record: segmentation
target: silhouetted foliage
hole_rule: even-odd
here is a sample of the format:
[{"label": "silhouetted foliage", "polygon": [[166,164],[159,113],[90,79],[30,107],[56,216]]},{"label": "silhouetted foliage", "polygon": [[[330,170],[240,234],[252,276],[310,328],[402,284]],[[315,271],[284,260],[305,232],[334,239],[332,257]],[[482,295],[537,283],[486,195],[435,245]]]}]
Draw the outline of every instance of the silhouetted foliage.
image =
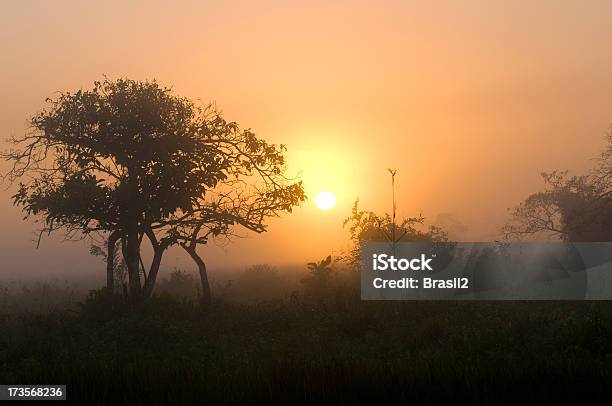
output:
[{"label": "silhouetted foliage", "polygon": [[[22,208],[27,218],[31,216],[43,219],[41,233],[64,229],[69,237],[99,233],[107,234],[107,281],[109,292],[114,290],[114,248],[119,239],[128,271],[132,297],[146,297],[152,294],[163,253],[171,245],[180,244],[195,261],[200,269],[204,301],[209,301],[210,295],[204,262],[196,251],[197,246],[219,236],[232,237],[236,225],[258,233],[266,230],[265,219],[290,210],[305,199],[302,184],[285,178],[285,147],[270,144],[258,138],[249,130],[241,130],[236,123],[226,121],[213,105],[201,107],[155,83],[121,79],[115,81],[95,82],[93,89],[61,93],[56,99],[48,99],[49,107],[33,117],[31,131],[23,137],[13,139],[16,148],[1,154],[13,166],[6,176],[10,181],[22,179],[13,202]],[[153,246],[154,256],[147,272],[141,259],[140,246],[145,235]]]},{"label": "silhouetted foliage", "polygon": [[200,293],[198,288],[198,284],[193,275],[179,269],[174,269],[168,277],[162,279],[155,290],[161,294],[165,294],[178,299],[185,299],[195,301]]},{"label": "silhouetted foliage", "polygon": [[235,278],[228,282],[224,291],[224,299],[229,301],[242,302],[258,302],[281,298],[286,289],[289,284],[287,278],[281,278],[277,269],[267,264],[256,264],[244,270]]},{"label": "silhouetted foliage", "polygon": [[307,264],[307,268],[313,273],[322,274],[327,274],[331,273],[333,269],[331,267],[332,259],[331,254],[324,259],[320,261],[316,262],[311,262]]},{"label": "silhouetted foliage", "polygon": [[311,262],[306,265],[309,272],[307,276],[303,278],[301,282],[313,293],[318,294],[324,294],[328,287],[329,287],[331,278],[335,270],[332,265],[332,256],[329,255],[325,258],[316,262]]},{"label": "silhouetted foliage", "polygon": [[394,404],[480,403],[487,404],[535,402],[539,403],[583,401],[585,394],[598,399],[610,392],[612,365],[612,312],[609,303],[567,302],[407,302],[361,301],[357,294],[346,302],[293,300],[250,304],[215,303],[207,309],[166,297],[153,297],[146,304],[118,304],[112,318],[103,297],[96,292],[79,312],[54,313],[43,316],[2,317],[0,323],[0,382],[61,382],[68,385],[70,401],[77,404],[255,404],[337,404],[387,401]]},{"label": "silhouetted foliage", "polygon": [[587,241],[612,241],[612,134],[608,134],[607,139],[607,147],[597,160],[594,168],[587,175],[579,176],[568,176],[567,171],[555,171],[542,174],[545,185],[545,190],[531,195],[511,210],[511,218],[502,230],[506,238],[513,239],[536,238],[558,238],[574,242]]},{"label": "silhouetted foliage", "polygon": [[359,262],[361,244],[365,242],[388,242],[392,241],[393,228],[395,227],[396,242],[440,242],[447,241],[447,234],[441,228],[434,226],[425,227],[425,219],[421,214],[417,217],[407,217],[395,224],[394,223],[391,215],[387,213],[381,216],[371,211],[359,210],[359,200],[357,199],[353,205],[350,217],[344,220],[343,225],[349,226],[350,238],[352,243],[352,247],[347,257],[348,261],[356,266]]}]

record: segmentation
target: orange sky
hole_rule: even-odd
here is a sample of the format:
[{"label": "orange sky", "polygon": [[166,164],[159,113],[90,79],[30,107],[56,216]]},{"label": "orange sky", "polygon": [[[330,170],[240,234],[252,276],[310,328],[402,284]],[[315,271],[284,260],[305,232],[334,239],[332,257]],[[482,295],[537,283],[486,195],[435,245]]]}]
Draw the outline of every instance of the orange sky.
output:
[{"label": "orange sky", "polygon": [[[0,102],[0,132],[4,137],[23,132],[27,118],[43,106],[44,99],[58,91],[88,87],[103,76],[156,79],[188,97],[217,102],[226,117],[252,129],[263,138],[288,145],[291,174],[300,171],[312,201],[284,218],[272,221],[268,234],[239,241],[225,248],[208,247],[206,255],[211,268],[259,263],[302,263],[346,248],[348,241],[341,224],[355,198],[360,197],[363,207],[381,211],[391,207],[387,167],[398,168],[397,189],[399,211],[410,216],[421,212],[432,221],[441,213],[450,213],[469,228],[460,237],[465,240],[486,240],[494,238],[508,208],[541,186],[538,172],[557,168],[583,171],[603,145],[603,135],[612,120],[612,2],[603,1],[575,1],[501,2],[477,1],[393,2],[215,2],[110,2],[103,3],[22,1],[4,5],[0,18],[0,75],[3,87]],[[103,269],[88,254],[84,244],[45,240],[41,249],[33,251],[33,225],[24,222],[8,200],[11,191],[0,191],[0,271],[14,271]],[[337,194],[338,205],[325,213],[313,207],[314,193],[327,189]],[[170,267],[188,262],[178,250],[167,254],[165,264]]]}]

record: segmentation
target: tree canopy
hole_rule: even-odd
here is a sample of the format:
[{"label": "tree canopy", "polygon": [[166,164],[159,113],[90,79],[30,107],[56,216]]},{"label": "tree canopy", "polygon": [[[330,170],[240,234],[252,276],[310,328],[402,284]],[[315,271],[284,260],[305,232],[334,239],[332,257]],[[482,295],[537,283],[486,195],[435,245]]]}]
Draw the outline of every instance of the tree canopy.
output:
[{"label": "tree canopy", "polygon": [[607,145],[588,174],[579,176],[568,176],[567,171],[555,171],[542,174],[545,185],[545,190],[530,195],[522,202],[510,211],[511,217],[502,230],[506,237],[512,239],[539,238],[557,238],[574,242],[589,242],[612,241],[612,132],[607,137]]},{"label": "tree canopy", "polygon": [[[351,216],[344,220],[344,226],[348,226],[352,244],[348,257],[349,262],[353,264],[358,264],[360,259],[360,252],[361,244],[365,242],[393,242],[393,235],[395,235],[395,242],[444,242],[448,240],[447,233],[439,227],[433,226],[425,227],[425,219],[421,214],[417,217],[406,217],[395,223],[391,214],[386,213],[381,216],[371,211],[363,210],[359,210],[359,200],[356,200],[352,208]],[[393,231],[395,227],[395,233]]]},{"label": "tree canopy", "polygon": [[[288,212],[306,198],[301,183],[285,177],[285,146],[266,143],[248,129],[241,129],[237,123],[226,121],[213,104],[201,106],[186,98],[175,95],[170,88],[160,86],[156,81],[144,82],[125,79],[106,80],[94,83],[93,89],[61,93],[55,99],[47,99],[48,107],[32,118],[30,131],[24,136],[12,139],[14,148],[1,154],[13,166],[5,176],[11,181],[20,181],[13,203],[21,207],[27,217],[33,216],[42,220],[42,232],[50,233],[62,229],[71,237],[101,233],[108,234],[108,255],[111,271],[115,244],[119,239],[128,270],[131,295],[140,296],[142,287],[146,296],[151,294],[163,252],[171,245],[180,244],[194,257],[196,245],[207,242],[210,237],[232,235],[234,225],[256,232],[266,231],[266,218]],[[147,274],[139,251],[144,235],[150,240],[155,254]],[[145,279],[143,287],[140,280],[141,272]]]}]

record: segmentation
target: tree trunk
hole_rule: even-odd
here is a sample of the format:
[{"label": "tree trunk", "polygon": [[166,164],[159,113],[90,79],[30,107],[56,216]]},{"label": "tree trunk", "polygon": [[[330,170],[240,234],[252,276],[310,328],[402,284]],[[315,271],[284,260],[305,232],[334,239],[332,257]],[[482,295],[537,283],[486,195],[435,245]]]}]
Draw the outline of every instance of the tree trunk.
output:
[{"label": "tree trunk", "polygon": [[141,297],[140,268],[139,252],[140,248],[139,243],[139,236],[136,228],[134,226],[127,232],[124,256],[128,270],[130,294],[134,299]]},{"label": "tree trunk", "polygon": [[[168,248],[170,242],[161,240],[162,242],[158,241],[156,236],[154,232],[151,228],[147,228],[144,234],[146,234],[152,246],[154,251],[154,255],[149,269],[149,275],[145,278],[144,295],[145,298],[149,298],[153,292],[161,262],[164,251]],[[143,267],[144,270],[144,264]]]},{"label": "tree trunk", "polygon": [[182,245],[186,252],[189,254],[196,264],[198,268],[201,282],[202,290],[202,295],[201,299],[202,305],[206,306],[210,304],[212,300],[210,287],[207,275],[207,272],[205,263],[200,256],[196,253],[195,245],[193,246]]},{"label": "tree trunk", "polygon": [[113,231],[110,235],[107,242],[107,270],[107,289],[110,295],[114,294],[114,273],[115,263],[114,265],[115,249],[116,243],[120,236],[120,233],[117,231]]},{"label": "tree trunk", "polygon": [[161,263],[163,252],[166,248],[161,247],[154,250],[154,255],[150,266],[149,273],[145,281],[144,292],[144,297],[148,298],[152,295],[156,280],[156,279]]}]

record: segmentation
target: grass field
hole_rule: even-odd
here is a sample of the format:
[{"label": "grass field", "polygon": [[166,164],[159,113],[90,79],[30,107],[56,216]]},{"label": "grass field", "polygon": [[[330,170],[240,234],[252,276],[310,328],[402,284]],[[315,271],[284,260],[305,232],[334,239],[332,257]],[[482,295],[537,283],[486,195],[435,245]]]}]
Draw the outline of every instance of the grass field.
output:
[{"label": "grass field", "polygon": [[612,303],[565,302],[361,302],[356,289],[347,287],[331,290],[327,296],[315,299],[300,295],[280,300],[248,304],[218,302],[204,310],[190,302],[159,296],[145,305],[108,312],[94,299],[79,309],[40,314],[5,315],[0,323],[0,382],[8,384],[68,384],[68,399],[81,404],[233,403],[285,402],[347,404],[359,402],[428,403],[467,401],[483,404],[570,400],[583,401],[607,394],[612,379]]}]

